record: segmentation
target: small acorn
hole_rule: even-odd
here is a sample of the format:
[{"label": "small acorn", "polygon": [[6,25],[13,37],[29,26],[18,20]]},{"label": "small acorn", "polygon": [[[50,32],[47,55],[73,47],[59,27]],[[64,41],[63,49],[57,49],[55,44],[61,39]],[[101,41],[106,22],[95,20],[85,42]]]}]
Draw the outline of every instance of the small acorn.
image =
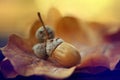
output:
[{"label": "small acorn", "polygon": [[[46,59],[50,61],[56,65],[58,66],[67,67],[71,67],[76,65],[80,63],[81,57],[78,50],[72,45],[68,43],[63,41],[62,39],[58,38],[54,38],[54,36],[50,37],[49,38],[49,34],[54,35],[54,33],[51,29],[52,32],[48,33],[49,30],[50,32],[50,28],[47,28],[47,30],[41,18],[40,13],[38,13],[38,15],[43,25],[44,30],[41,28],[37,30],[36,35],[39,35],[39,34],[40,31],[44,32],[42,33],[44,34],[40,34],[40,35],[44,35],[44,41],[41,42],[33,46],[33,50],[36,56],[42,59]],[[37,39],[43,38],[40,36],[36,36]],[[46,36],[45,34],[46,32]]]}]

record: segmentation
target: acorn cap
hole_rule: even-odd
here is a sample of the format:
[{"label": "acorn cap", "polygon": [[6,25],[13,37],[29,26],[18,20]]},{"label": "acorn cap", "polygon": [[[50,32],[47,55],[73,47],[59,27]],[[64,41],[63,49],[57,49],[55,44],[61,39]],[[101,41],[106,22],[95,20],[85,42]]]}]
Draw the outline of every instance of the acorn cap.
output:
[{"label": "acorn cap", "polygon": [[62,43],[63,41],[63,40],[59,38],[55,38],[53,39],[47,40],[46,49],[47,55],[50,56],[56,47]]},{"label": "acorn cap", "polygon": [[56,48],[49,57],[49,60],[56,64],[56,65],[66,67],[71,67],[76,65],[80,63],[81,57],[78,50],[73,46],[71,44],[64,42],[62,43],[56,47]]},{"label": "acorn cap", "polygon": [[[38,39],[40,43],[42,43],[46,40],[47,36],[45,31],[42,25],[39,29],[38,27],[38,30],[37,30],[35,35],[37,39]],[[47,31],[49,35],[48,34],[48,39],[53,39],[55,36],[54,32],[50,27],[46,25],[47,26],[45,26]]]},{"label": "acorn cap", "polygon": [[45,48],[45,43],[39,43],[33,46],[33,50],[36,56],[42,59],[46,59],[47,57],[46,51]]}]

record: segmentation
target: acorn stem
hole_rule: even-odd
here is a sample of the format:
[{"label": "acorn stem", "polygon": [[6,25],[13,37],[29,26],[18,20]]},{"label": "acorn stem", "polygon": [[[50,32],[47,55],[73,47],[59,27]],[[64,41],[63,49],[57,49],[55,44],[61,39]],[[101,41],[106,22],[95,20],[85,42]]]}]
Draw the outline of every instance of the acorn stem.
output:
[{"label": "acorn stem", "polygon": [[47,37],[46,40],[47,41],[49,35],[46,28],[41,16],[40,12],[38,12],[38,16],[40,21],[42,24],[45,31]]}]

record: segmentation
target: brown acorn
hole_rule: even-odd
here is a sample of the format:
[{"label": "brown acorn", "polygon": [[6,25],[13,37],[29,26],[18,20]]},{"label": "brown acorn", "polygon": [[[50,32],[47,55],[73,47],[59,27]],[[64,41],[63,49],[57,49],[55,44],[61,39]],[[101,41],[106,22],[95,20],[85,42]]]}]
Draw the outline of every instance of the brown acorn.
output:
[{"label": "brown acorn", "polygon": [[68,43],[64,42],[62,43],[55,48],[49,56],[49,60],[55,64],[59,66],[66,67],[71,67],[76,65],[80,63],[81,58],[79,53],[77,49],[75,47]]}]

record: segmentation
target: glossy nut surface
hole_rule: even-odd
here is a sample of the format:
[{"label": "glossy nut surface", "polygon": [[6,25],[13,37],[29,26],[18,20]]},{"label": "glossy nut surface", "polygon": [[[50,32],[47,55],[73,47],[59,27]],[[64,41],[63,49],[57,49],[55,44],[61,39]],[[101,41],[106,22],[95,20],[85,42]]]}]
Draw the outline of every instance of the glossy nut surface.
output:
[{"label": "glossy nut surface", "polygon": [[81,57],[79,53],[75,47],[68,43],[64,42],[59,45],[57,47],[49,57],[49,59],[57,65],[59,66],[66,67],[71,67],[76,65],[80,63]]}]

